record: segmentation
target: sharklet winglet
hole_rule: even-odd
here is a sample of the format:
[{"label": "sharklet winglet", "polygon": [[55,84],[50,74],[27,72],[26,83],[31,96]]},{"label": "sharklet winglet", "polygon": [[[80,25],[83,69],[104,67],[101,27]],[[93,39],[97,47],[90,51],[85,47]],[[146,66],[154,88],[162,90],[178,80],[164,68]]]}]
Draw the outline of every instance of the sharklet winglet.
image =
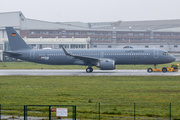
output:
[{"label": "sharklet winglet", "polygon": [[66,55],[72,56],[74,56],[70,54],[64,47],[65,46],[61,46],[63,50]]}]

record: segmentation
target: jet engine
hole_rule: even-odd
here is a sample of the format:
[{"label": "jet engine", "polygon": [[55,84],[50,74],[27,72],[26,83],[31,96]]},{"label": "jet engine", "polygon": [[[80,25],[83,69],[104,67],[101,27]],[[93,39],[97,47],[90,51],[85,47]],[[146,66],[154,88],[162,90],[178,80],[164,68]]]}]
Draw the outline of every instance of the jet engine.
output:
[{"label": "jet engine", "polygon": [[96,66],[102,70],[111,70],[116,69],[115,62],[114,60],[102,60],[104,61],[100,61]]}]

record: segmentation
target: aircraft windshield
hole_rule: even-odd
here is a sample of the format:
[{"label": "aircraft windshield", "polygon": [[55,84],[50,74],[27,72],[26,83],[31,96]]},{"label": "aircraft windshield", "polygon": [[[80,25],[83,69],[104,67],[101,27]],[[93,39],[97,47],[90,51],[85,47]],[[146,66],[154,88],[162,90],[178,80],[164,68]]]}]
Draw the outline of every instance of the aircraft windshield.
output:
[{"label": "aircraft windshield", "polygon": [[169,53],[168,52],[164,52],[163,55],[169,55]]}]

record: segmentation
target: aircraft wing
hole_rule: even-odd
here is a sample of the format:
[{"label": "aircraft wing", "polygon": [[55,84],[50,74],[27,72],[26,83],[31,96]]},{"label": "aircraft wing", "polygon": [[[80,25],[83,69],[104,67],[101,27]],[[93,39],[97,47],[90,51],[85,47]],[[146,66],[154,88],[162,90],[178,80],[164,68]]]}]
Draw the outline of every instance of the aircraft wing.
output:
[{"label": "aircraft wing", "polygon": [[86,63],[92,63],[93,64],[99,62],[97,61],[107,60],[111,60],[109,59],[102,59],[93,57],[83,56],[79,56],[70,54],[64,47],[65,46],[61,46],[63,50],[66,55],[74,57],[74,58],[82,60]]}]

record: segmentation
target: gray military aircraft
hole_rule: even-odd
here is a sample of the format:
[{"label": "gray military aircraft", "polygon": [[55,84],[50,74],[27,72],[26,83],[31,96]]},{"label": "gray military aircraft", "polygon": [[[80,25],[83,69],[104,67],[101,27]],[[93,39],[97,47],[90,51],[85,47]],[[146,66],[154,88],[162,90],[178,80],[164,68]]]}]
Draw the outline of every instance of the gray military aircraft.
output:
[{"label": "gray military aircraft", "polygon": [[[11,51],[7,51],[3,53],[11,57],[27,61],[44,64],[57,65],[84,65],[89,67],[85,71],[89,73],[93,71],[93,70],[92,66],[96,66],[102,70],[111,70],[115,69],[117,64],[123,65],[124,64],[154,64],[156,68],[156,64],[160,64],[169,63],[175,61],[175,57],[171,55],[166,51],[157,49],[68,49],[68,52],[62,45],[62,49],[44,49],[38,50],[30,48],[26,43],[12,27],[6,27],[6,31],[7,33]],[[148,68],[147,72],[152,72],[152,68]],[[163,72],[165,72],[168,70],[164,67]]]}]

